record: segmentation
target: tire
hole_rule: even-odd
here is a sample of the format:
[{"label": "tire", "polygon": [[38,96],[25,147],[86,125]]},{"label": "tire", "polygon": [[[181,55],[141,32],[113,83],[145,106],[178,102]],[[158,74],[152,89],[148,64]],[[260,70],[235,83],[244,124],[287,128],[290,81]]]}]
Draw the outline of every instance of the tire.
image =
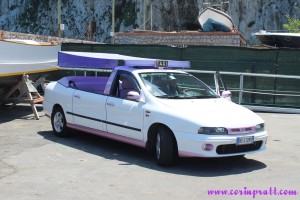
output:
[{"label": "tire", "polygon": [[241,161],[245,159],[246,159],[245,156],[245,154],[241,155],[239,155],[227,157],[227,159],[234,161]]},{"label": "tire", "polygon": [[241,155],[233,156],[233,158],[238,159],[244,159],[245,158],[245,154],[243,154]]},{"label": "tire", "polygon": [[157,132],[155,146],[155,152],[157,164],[161,166],[169,166],[173,164],[175,160],[177,152],[176,143],[175,145],[175,140],[171,131],[165,127],[161,126],[162,127],[159,127]]},{"label": "tire", "polygon": [[68,129],[66,125],[66,119],[63,111],[60,107],[56,107],[53,112],[52,114],[51,121],[53,131],[56,136],[61,137],[65,137],[69,135],[68,133]]}]

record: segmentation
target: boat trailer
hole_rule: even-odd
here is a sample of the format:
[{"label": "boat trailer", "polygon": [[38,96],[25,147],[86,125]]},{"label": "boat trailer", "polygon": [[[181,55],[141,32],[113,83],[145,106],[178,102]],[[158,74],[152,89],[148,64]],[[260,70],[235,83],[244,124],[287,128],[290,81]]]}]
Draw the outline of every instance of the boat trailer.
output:
[{"label": "boat trailer", "polygon": [[18,83],[11,88],[8,92],[3,95],[3,97],[0,97],[0,104],[5,104],[12,103],[11,107],[10,108],[14,107],[18,103],[29,103],[31,106],[34,115],[36,120],[39,120],[39,115],[37,111],[36,106],[35,104],[44,102],[44,99],[39,93],[37,89],[38,86],[42,86],[41,87],[43,91],[45,88],[45,77],[42,77],[35,81],[34,83],[30,80],[28,75],[24,74]]}]

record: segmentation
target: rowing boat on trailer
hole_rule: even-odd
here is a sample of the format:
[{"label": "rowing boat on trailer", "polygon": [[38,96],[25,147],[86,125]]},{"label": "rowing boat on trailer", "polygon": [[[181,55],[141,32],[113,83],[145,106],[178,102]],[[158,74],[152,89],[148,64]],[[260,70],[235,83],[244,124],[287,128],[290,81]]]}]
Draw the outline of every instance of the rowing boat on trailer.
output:
[{"label": "rowing boat on trailer", "polygon": [[37,85],[41,83],[41,77],[49,72],[60,69],[57,66],[57,59],[58,51],[60,51],[61,47],[60,45],[56,45],[48,42],[38,42],[30,40],[6,39],[0,38],[0,104],[13,103],[13,104],[20,103],[30,103],[31,105],[36,119],[39,119],[39,117],[34,104],[43,101],[43,97],[41,97],[35,87],[36,85],[32,84],[32,81],[36,81]]}]

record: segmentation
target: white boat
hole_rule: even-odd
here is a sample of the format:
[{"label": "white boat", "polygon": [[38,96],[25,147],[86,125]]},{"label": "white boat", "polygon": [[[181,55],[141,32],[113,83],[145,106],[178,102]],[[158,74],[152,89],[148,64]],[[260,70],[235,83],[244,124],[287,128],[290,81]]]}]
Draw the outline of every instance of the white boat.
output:
[{"label": "white boat", "polygon": [[300,33],[295,33],[277,32],[269,32],[262,30],[256,33],[255,32],[255,36],[262,42],[260,43],[270,46],[279,47],[296,48],[300,48]]},{"label": "white boat", "polygon": [[51,43],[47,43],[39,42],[28,40],[12,40],[5,39],[7,40],[0,40],[0,77],[13,76],[17,75],[30,74],[45,72],[53,71],[58,69],[57,64],[57,58],[58,52],[61,48],[60,45],[55,45]]},{"label": "white boat", "polygon": [[38,42],[30,40],[8,39],[0,39],[0,98],[15,85],[19,82],[24,74],[28,74],[31,80],[39,77],[42,74],[53,71],[58,70],[57,63],[57,57],[58,53],[61,49],[61,45],[56,45],[52,43],[47,42]]},{"label": "white boat", "polygon": [[198,16],[198,20],[203,30],[203,31],[208,32],[216,31],[225,32],[232,32],[230,31],[234,30],[235,26],[230,16],[224,12],[221,11],[217,9],[210,7],[208,7],[201,11]]}]

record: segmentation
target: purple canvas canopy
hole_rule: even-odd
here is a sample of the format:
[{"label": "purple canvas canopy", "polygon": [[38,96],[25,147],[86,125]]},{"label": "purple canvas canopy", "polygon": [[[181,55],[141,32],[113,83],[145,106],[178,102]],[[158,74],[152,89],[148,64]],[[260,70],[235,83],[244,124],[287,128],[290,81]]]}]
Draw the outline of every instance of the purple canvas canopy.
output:
[{"label": "purple canvas canopy", "polygon": [[62,67],[75,68],[99,68],[97,69],[104,68],[113,68],[118,66],[118,61],[124,61],[124,65],[128,66],[151,67],[156,67],[160,64],[167,65],[167,67],[176,68],[190,68],[190,61],[185,61],[163,60],[146,58],[127,56],[118,54],[102,53],[79,52],[67,51],[59,51],[58,54],[58,66]]}]

